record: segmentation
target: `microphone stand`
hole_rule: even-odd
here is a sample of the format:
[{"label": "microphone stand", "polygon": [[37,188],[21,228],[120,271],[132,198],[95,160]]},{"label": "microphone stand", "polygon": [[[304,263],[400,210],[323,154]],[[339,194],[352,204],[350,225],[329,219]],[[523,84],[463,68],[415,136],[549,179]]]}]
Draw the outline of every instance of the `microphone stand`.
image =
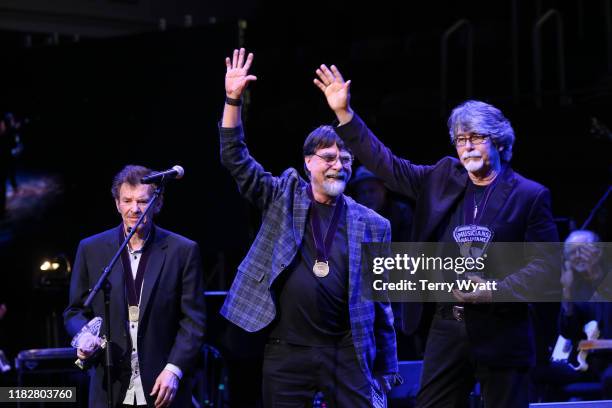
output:
[{"label": "microphone stand", "polygon": [[104,321],[106,336],[106,342],[104,364],[106,376],[105,380],[107,388],[107,404],[108,408],[113,408],[113,402],[112,379],[111,371],[113,366],[111,355],[111,346],[110,301],[111,284],[108,280],[111,271],[114,266],[137,229],[143,222],[145,217],[157,202],[164,188],[164,179],[163,177],[148,203],[146,208],[137,221],[136,224],[130,231],[118,249],[108,265],[104,268],[102,274],[90,292],[84,304],[84,308],[89,308],[98,292],[102,289],[104,301],[104,312],[105,316]]}]

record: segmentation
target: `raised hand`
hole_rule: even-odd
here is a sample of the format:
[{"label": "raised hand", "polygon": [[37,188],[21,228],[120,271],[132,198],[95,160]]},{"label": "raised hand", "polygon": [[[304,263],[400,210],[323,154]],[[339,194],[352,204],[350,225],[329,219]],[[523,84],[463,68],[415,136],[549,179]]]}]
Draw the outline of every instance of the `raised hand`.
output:
[{"label": "raised hand", "polygon": [[314,78],[314,83],[324,94],[331,109],[333,110],[341,124],[348,122],[352,117],[352,112],[350,108],[350,80],[345,82],[340,72],[335,65],[331,65],[331,71],[324,63],[316,71],[318,78]]},{"label": "raised hand", "polygon": [[331,65],[331,71],[324,63],[316,71],[318,78],[313,79],[315,84],[324,94],[331,109],[335,112],[339,110],[348,110],[350,96],[349,89],[351,81],[345,82],[341,74],[335,65]]},{"label": "raised hand", "polygon": [[252,75],[247,75],[254,57],[253,53],[249,53],[245,62],[245,49],[241,48],[240,50],[234,49],[232,58],[226,57],[226,71],[225,84],[226,96],[233,99],[240,99],[249,82],[257,80],[256,76]]}]

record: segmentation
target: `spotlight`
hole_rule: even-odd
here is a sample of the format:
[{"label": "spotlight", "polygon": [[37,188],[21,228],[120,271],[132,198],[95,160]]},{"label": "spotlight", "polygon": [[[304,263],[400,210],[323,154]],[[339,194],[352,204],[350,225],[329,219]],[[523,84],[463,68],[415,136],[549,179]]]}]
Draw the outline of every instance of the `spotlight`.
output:
[{"label": "spotlight", "polygon": [[35,275],[35,286],[40,288],[63,287],[68,285],[71,271],[71,265],[69,260],[65,254],[59,254],[51,258],[45,259],[44,258],[39,268],[40,270]]}]

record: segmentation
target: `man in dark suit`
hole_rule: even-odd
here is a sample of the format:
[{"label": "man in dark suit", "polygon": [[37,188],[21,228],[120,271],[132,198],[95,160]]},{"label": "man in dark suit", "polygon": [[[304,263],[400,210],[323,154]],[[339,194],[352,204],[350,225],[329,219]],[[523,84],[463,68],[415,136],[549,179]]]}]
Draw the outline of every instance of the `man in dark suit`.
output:
[{"label": "man in dark suit", "polygon": [[330,126],[319,127],[308,136],[304,144],[304,165],[311,181],[305,181],[293,167],[274,178],[248,153],[241,124],[241,96],[248,83],[257,78],[247,74],[254,56],[243,49],[234,51],[233,57],[226,60],[226,100],[220,131],[221,157],[223,164],[235,179],[242,194],[264,212],[262,226],[248,254],[241,264],[221,312],[229,320],[250,333],[268,328],[269,334],[264,356],[263,379],[263,397],[265,407],[311,407],[315,393],[321,390],[329,407],[378,407],[384,405],[384,394],[394,381],[398,370],[392,312],[389,303],[368,300],[361,283],[361,242],[389,242],[391,230],[387,220],[342,194],[351,173],[352,156]]},{"label": "man in dark suit", "polygon": [[[185,407],[191,404],[191,376],[203,342],[205,317],[204,312],[203,278],[199,248],[195,242],[154,225],[152,216],[146,218],[133,236],[108,277],[111,285],[110,304],[113,366],[113,402],[115,406]],[[96,315],[105,319],[102,293],[96,297],[90,309],[84,309],[83,303],[105,267],[145,209],[156,186],[139,183],[142,178],[152,171],[141,166],[127,166],[114,178],[112,190],[117,209],[123,219],[120,226],[85,239],[80,243],[72,273],[69,304],[64,313],[65,326],[70,335],[74,336]],[[106,407],[106,390],[104,366],[99,360],[90,370],[91,375],[89,401],[89,407]],[[100,345],[100,339],[93,336],[84,336],[78,348],[78,357],[84,359],[90,357]],[[157,213],[161,207],[160,202],[153,212]],[[101,336],[105,334],[103,324]]]},{"label": "man in dark suit", "polygon": [[[335,130],[367,168],[384,181],[389,188],[416,201],[411,239],[415,242],[446,242],[462,244],[466,241],[461,232],[474,229],[490,240],[501,242],[557,242],[559,237],[550,212],[550,192],[544,187],[515,173],[509,166],[515,137],[510,123],[497,108],[479,101],[468,101],[454,109],[448,122],[451,141],[456,149],[458,158],[446,157],[433,165],[421,166],[396,156],[376,138],[350,107],[350,81],[345,82],[337,68],[320,65],[314,82],[322,91],[340,123]],[[497,292],[478,289],[470,293],[455,292],[457,304],[438,304],[427,342],[420,390],[417,399],[417,407],[464,407],[475,379],[479,381],[486,407],[528,407],[528,367],[534,363],[534,345],[527,304],[490,303],[496,298],[524,300],[532,287],[546,287],[559,281],[544,267],[546,259],[534,256],[529,264],[497,277]],[[416,328],[421,316],[421,307],[404,308],[413,312],[405,316],[404,323]]]}]

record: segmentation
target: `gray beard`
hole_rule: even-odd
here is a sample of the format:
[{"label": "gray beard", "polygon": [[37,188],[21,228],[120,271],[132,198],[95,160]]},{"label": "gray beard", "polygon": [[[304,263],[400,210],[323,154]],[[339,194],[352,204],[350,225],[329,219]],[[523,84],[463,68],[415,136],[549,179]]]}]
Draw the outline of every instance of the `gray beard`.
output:
[{"label": "gray beard", "polygon": [[328,181],[326,180],[322,185],[324,192],[331,197],[336,197],[340,195],[344,192],[346,186],[346,182],[337,180],[332,181]]},{"label": "gray beard", "polygon": [[478,171],[483,167],[484,163],[482,159],[478,161],[471,160],[465,164],[464,165],[464,166],[468,172],[473,173]]}]

